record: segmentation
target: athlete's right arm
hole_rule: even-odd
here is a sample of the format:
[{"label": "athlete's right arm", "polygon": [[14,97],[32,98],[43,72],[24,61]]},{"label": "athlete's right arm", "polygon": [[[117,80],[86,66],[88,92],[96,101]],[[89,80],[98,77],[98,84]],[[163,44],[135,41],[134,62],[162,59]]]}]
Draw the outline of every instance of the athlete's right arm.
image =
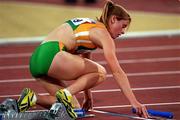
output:
[{"label": "athlete's right arm", "polygon": [[147,118],[148,115],[146,111],[146,108],[138,102],[135,96],[132,91],[130,86],[129,81],[126,74],[125,73],[122,69],[116,56],[115,48],[115,44],[113,39],[111,37],[107,30],[102,29],[98,29],[100,30],[93,31],[97,33],[96,34],[92,32],[92,38],[94,41],[95,43],[97,40],[97,44],[102,47],[104,54],[106,60],[108,65],[110,68],[114,78],[117,82],[122,91],[134,108],[135,108],[142,114]]},{"label": "athlete's right arm", "polygon": [[119,64],[119,62],[116,56],[115,49],[115,45],[114,41],[111,37],[108,31],[104,29],[97,29],[92,32],[91,31],[91,36],[95,43],[99,44],[103,50],[104,56],[107,62],[107,63],[110,68],[114,78],[117,82],[119,86],[122,90],[130,102],[136,101],[134,94],[133,94],[128,81],[127,77],[125,73],[122,69]]}]

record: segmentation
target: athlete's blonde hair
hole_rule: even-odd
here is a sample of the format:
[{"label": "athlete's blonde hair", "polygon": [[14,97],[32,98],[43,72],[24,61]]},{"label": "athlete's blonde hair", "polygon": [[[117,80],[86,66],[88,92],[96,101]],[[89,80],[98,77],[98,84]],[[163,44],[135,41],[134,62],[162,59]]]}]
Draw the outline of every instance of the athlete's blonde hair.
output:
[{"label": "athlete's blonde hair", "polygon": [[112,2],[111,0],[107,0],[107,1],[102,12],[102,14],[98,20],[98,21],[103,23],[107,28],[108,26],[108,21],[111,15],[115,15],[116,16],[118,20],[129,20],[129,24],[131,22],[131,18],[129,14],[126,9],[125,9],[121,6]]}]

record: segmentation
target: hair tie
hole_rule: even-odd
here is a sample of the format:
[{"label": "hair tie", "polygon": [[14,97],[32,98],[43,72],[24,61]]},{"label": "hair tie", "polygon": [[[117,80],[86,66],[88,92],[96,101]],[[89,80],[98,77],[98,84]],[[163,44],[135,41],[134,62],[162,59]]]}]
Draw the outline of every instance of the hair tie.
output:
[{"label": "hair tie", "polygon": [[109,8],[115,7],[114,6],[112,2],[109,2]]}]

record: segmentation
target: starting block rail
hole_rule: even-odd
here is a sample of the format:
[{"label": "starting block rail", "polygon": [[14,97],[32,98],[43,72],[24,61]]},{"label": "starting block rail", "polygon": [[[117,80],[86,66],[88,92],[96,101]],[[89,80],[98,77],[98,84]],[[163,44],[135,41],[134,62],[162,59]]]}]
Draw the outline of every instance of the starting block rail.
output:
[{"label": "starting block rail", "polygon": [[[7,99],[1,104],[0,105],[0,120],[72,120],[68,114],[63,104],[61,103],[54,103],[50,109],[51,110],[35,111],[19,112],[18,111],[16,100],[12,99]],[[79,117],[79,118],[88,117],[94,117],[94,114],[86,114],[88,115],[80,116]]]},{"label": "starting block rail", "polygon": [[3,114],[2,115],[0,120],[62,120],[60,119],[67,120],[72,120],[66,112],[67,111],[65,111],[61,109],[58,111],[58,115],[49,114],[51,113],[48,111],[30,111],[21,113],[17,113]]},{"label": "starting block rail", "polygon": [[9,114],[3,114],[2,116],[2,120],[51,120],[51,119],[48,114],[48,111],[42,111],[44,112],[40,111],[42,112],[25,112],[21,113]]}]

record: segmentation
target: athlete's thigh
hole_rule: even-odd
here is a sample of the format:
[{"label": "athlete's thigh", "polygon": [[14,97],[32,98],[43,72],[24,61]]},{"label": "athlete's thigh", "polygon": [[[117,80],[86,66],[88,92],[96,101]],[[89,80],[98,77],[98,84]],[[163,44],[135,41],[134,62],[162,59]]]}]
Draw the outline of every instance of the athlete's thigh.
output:
[{"label": "athlete's thigh", "polygon": [[98,72],[99,68],[98,65],[91,61],[92,60],[85,59],[77,55],[69,54],[71,53],[65,52],[64,51],[62,52],[57,53],[53,60],[49,70],[48,73],[48,75],[57,79],[70,80],[76,79],[81,76],[88,73],[94,72]]}]

